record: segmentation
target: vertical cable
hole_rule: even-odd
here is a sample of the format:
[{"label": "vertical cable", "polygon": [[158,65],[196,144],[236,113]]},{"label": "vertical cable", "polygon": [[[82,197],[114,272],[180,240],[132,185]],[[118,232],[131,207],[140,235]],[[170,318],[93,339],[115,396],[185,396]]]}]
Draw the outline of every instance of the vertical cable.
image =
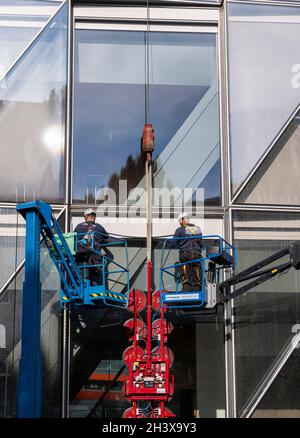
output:
[{"label": "vertical cable", "polygon": [[151,261],[152,245],[152,165],[151,160],[145,162],[145,177],[146,181],[147,201],[147,205],[146,209],[147,215],[147,261]]},{"label": "vertical cable", "polygon": [[150,78],[149,74],[150,66],[149,56],[150,34],[150,13],[149,0],[147,0],[146,3],[146,12],[147,16],[146,19],[147,21],[145,37],[145,124],[149,124],[149,113],[150,111],[149,100],[150,92],[149,94],[150,82]]}]

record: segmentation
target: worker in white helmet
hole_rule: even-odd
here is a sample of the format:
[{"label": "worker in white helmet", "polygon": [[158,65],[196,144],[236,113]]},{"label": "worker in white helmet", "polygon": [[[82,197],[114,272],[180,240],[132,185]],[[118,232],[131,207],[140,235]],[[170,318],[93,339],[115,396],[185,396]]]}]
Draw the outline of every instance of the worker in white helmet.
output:
[{"label": "worker in white helmet", "polygon": [[108,241],[109,236],[104,227],[98,223],[96,223],[96,211],[89,207],[84,213],[84,222],[77,225],[74,231],[78,234],[76,259],[79,265],[85,264],[86,265],[94,265],[94,266],[84,269],[85,278],[89,278],[91,285],[98,285],[103,283],[101,266],[102,262],[102,257],[99,253],[104,243]]},{"label": "worker in white helmet", "polygon": [[179,214],[178,218],[180,225],[176,230],[173,238],[175,238],[174,243],[179,250],[179,262],[183,263],[180,267],[180,273],[182,285],[182,291],[186,292],[191,291],[198,291],[202,290],[202,271],[201,262],[190,263],[184,264],[184,263],[201,258],[202,242],[202,233],[201,228],[189,222],[189,216],[185,211]]}]

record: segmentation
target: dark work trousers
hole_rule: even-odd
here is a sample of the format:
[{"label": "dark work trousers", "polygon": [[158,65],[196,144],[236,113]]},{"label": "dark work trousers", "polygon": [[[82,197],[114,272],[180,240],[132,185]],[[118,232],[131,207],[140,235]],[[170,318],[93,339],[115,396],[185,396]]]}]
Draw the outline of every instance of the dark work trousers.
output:
[{"label": "dark work trousers", "polygon": [[[199,262],[185,264],[180,267],[180,273],[182,285],[182,291],[186,292],[191,291],[202,291],[202,271],[201,262],[197,261]],[[201,252],[195,251],[183,250],[185,251],[180,251],[179,255],[179,259],[180,263],[184,263],[188,262],[192,260],[201,258]]]},{"label": "dark work trousers", "polygon": [[97,265],[99,266],[88,267],[80,270],[84,279],[90,279],[90,285],[92,286],[103,285],[102,264],[102,255],[89,252],[80,252],[76,254],[76,260],[79,266],[86,265]]}]

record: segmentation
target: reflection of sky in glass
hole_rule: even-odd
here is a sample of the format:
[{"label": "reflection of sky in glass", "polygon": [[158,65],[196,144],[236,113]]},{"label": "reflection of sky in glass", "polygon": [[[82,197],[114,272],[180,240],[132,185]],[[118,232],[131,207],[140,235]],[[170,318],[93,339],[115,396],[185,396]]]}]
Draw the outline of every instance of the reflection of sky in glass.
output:
[{"label": "reflection of sky in glass", "polygon": [[300,12],[299,8],[258,5],[244,5],[230,4],[228,33],[229,37],[229,79],[230,117],[230,135],[232,154],[232,183],[234,192],[251,171],[293,112],[299,103],[299,89],[293,87],[292,81],[293,77],[292,69],[295,64],[299,64]]},{"label": "reflection of sky in glass", "polygon": [[[294,7],[292,8],[288,6],[282,6],[279,8],[276,6],[270,8],[270,5],[263,5],[265,4],[256,5],[258,6],[244,3],[239,4],[237,3],[229,3],[228,7],[230,10],[230,15],[229,20],[234,17],[247,17],[249,21],[253,18],[261,16],[270,17],[274,17],[274,19],[281,17],[290,16],[299,16],[299,11]],[[299,0],[287,0],[290,1],[294,1],[295,3],[299,3]]]},{"label": "reflection of sky in glass", "polygon": [[17,58],[20,53],[26,48],[27,44],[31,41],[38,30],[34,28],[9,28],[0,26],[0,80],[5,73]]},{"label": "reflection of sky in glass", "polygon": [[[84,200],[87,188],[107,186],[110,176],[121,169],[126,163],[128,156],[137,157],[140,151],[140,140],[145,119],[145,59],[144,32],[125,32],[76,30],[75,83],[74,125],[73,198],[75,202]],[[206,93],[216,75],[216,57],[215,34],[194,34],[158,33],[151,33],[150,60],[150,121],[155,127],[155,156],[158,156]],[[219,185],[216,190],[219,194]]]},{"label": "reflection of sky in glass", "polygon": [[58,1],[28,0],[0,0],[0,80],[7,70],[11,67],[18,57],[38,33],[42,27],[46,24],[47,20],[55,13],[62,2]]}]

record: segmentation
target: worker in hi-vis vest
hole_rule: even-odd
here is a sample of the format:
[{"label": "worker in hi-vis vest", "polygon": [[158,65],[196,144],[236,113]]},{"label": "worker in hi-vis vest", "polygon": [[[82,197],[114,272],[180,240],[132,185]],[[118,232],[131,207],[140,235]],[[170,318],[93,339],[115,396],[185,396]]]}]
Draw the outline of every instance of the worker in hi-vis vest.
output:
[{"label": "worker in hi-vis vest", "polygon": [[197,226],[189,222],[189,215],[184,212],[179,214],[178,218],[180,225],[175,231],[174,238],[180,238],[173,241],[176,248],[179,248],[179,262],[184,264],[180,266],[180,274],[182,285],[182,291],[186,292],[191,291],[200,291],[202,288],[202,269],[200,260],[194,263],[185,263],[201,258],[202,242],[202,233],[200,227]]}]

